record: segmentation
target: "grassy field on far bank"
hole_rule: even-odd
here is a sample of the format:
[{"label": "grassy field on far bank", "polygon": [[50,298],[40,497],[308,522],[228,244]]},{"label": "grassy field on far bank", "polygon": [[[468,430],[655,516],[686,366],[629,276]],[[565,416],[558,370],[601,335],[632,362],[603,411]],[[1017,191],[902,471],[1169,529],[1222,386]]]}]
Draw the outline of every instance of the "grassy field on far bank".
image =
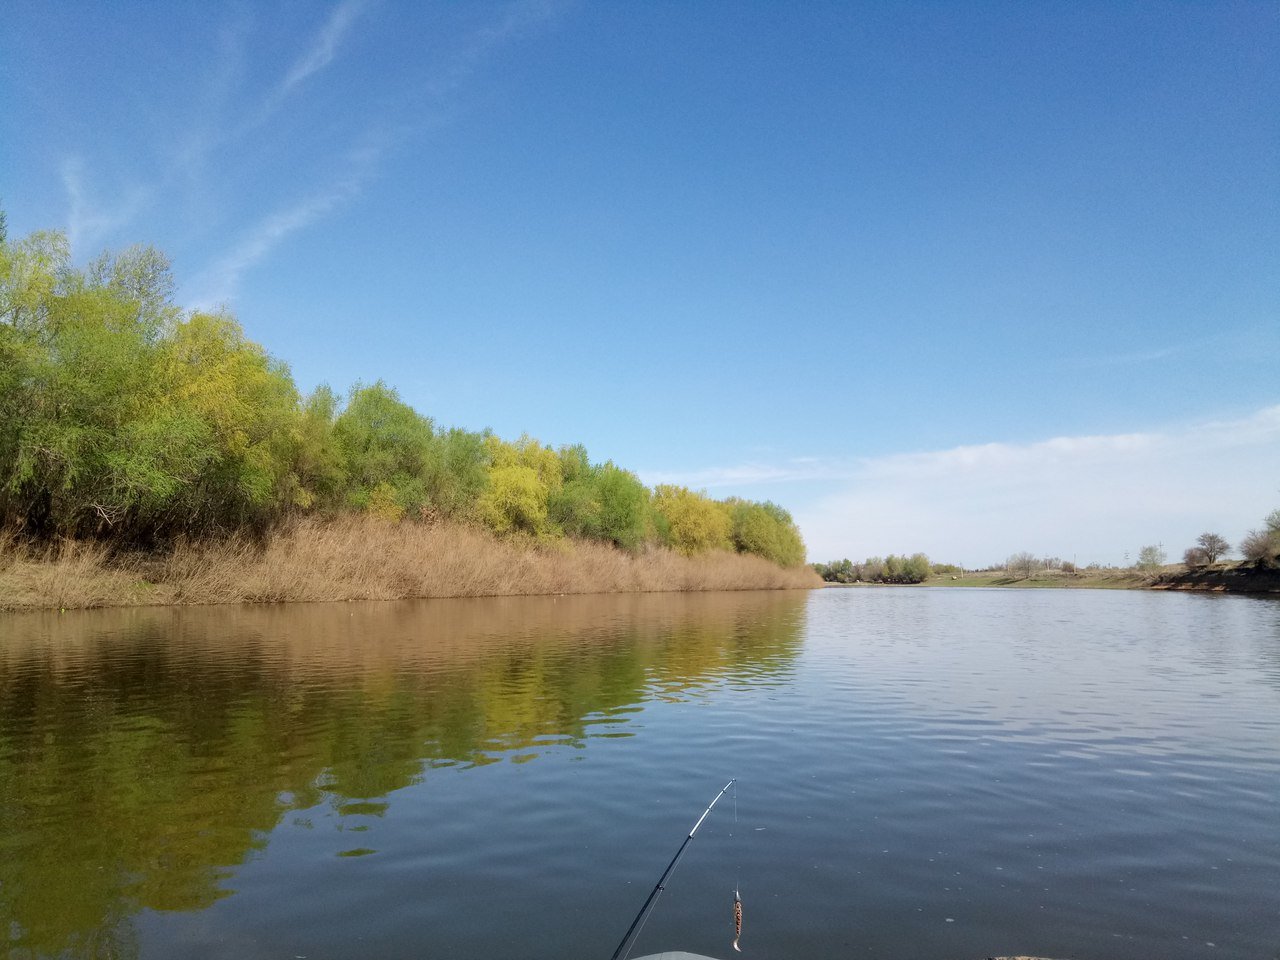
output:
[{"label": "grassy field on far bank", "polygon": [[362,515],[330,521],[303,520],[271,536],[263,543],[236,537],[180,545],[165,553],[113,552],[97,542],[64,541],[40,548],[0,542],[0,610],[252,602],[316,601],[635,592],[782,589],[808,589],[822,584],[810,567],[782,568],[758,556],[719,550],[690,557],[655,546],[631,553],[596,541],[562,541],[545,544],[500,538],[478,526],[455,524],[387,523]]}]

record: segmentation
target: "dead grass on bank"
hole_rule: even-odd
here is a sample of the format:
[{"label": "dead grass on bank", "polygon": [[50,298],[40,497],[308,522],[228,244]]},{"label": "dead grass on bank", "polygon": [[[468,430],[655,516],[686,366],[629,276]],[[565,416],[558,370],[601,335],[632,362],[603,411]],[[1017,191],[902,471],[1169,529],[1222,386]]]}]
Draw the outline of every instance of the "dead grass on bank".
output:
[{"label": "dead grass on bank", "polygon": [[167,554],[114,555],[101,545],[69,542],[38,548],[0,541],[0,609],[71,608],[165,604],[351,600],[671,591],[697,591],[812,588],[822,584],[809,567],[782,569],[758,557],[721,552],[688,559],[671,551],[651,549],[634,556],[601,543],[580,542],[543,545],[501,540],[481,529],[454,525],[388,524],[366,518],[345,518],[336,521],[302,521],[260,545],[247,538],[181,544]]}]

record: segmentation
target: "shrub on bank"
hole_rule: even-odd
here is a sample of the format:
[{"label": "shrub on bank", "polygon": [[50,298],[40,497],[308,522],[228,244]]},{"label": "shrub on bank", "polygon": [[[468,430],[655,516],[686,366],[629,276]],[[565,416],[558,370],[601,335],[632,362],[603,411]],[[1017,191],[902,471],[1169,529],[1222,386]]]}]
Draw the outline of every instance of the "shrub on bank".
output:
[{"label": "shrub on bank", "polygon": [[1241,543],[1240,550],[1246,560],[1253,562],[1273,562],[1280,561],[1280,510],[1274,510],[1266,517],[1263,529],[1250,531]]}]

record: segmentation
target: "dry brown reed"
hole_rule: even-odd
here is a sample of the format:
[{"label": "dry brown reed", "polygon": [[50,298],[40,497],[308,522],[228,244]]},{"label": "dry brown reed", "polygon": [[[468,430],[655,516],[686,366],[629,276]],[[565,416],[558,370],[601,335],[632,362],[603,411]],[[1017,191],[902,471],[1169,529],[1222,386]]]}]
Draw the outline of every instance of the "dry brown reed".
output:
[{"label": "dry brown reed", "polygon": [[71,608],[131,605],[389,599],[635,592],[800,589],[822,586],[810,567],[783,569],[756,556],[720,552],[689,558],[660,548],[632,554],[595,542],[534,543],[500,539],[478,528],[445,524],[388,524],[364,516],[328,521],[303,521],[274,535],[263,545],[246,538],[180,544],[165,554],[112,554],[101,545],[69,542],[41,548],[0,541],[0,609]]}]

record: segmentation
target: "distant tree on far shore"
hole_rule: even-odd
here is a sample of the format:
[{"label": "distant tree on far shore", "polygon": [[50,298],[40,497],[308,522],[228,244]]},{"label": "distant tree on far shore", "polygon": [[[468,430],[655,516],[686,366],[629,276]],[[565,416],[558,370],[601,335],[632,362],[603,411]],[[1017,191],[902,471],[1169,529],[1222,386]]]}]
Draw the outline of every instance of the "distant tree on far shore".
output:
[{"label": "distant tree on far shore", "polygon": [[[884,558],[872,557],[858,564],[847,559],[826,563],[813,563],[813,568],[826,582],[847,583],[875,583],[914,584],[927,580],[935,570],[925,554],[918,553],[910,556],[890,555]],[[951,570],[960,570],[956,566]]]},{"label": "distant tree on far shore", "polygon": [[1187,549],[1184,553],[1183,562],[1190,569],[1195,569],[1209,565],[1211,561],[1205,549],[1199,546],[1195,546]]},{"label": "distant tree on far shore", "polygon": [[1140,550],[1136,566],[1140,569],[1149,571],[1159,569],[1166,561],[1167,557],[1163,549],[1157,545],[1147,545]]},{"label": "distant tree on far shore", "polygon": [[1210,564],[1215,563],[1217,559],[1230,551],[1230,545],[1226,539],[1216,533],[1205,532],[1198,537],[1196,542],[1197,548],[1203,552],[1205,561]]},{"label": "distant tree on far shore", "polygon": [[1042,569],[1043,562],[1030,552],[1024,551],[1012,555],[1007,559],[1005,565],[1007,572],[1016,576],[1020,579],[1027,579],[1034,573]]},{"label": "distant tree on far shore", "polygon": [[1264,529],[1250,531],[1240,545],[1240,551],[1247,561],[1257,562],[1264,561],[1272,561],[1280,559],[1280,510],[1274,510],[1264,519]]}]

